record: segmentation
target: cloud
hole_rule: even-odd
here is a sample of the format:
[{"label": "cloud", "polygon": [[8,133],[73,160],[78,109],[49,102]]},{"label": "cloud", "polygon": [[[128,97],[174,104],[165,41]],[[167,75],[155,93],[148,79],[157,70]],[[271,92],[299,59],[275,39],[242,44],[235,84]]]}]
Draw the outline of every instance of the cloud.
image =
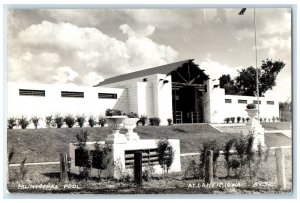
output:
[{"label": "cloud", "polygon": [[[25,79],[35,78],[35,81],[48,83],[53,81],[63,83],[77,82],[80,84],[90,84],[86,79],[96,78],[102,80],[105,78],[138,70],[165,64],[175,61],[178,54],[171,46],[160,44],[149,38],[155,31],[155,27],[150,25],[143,29],[135,31],[128,25],[124,24],[119,27],[121,31],[125,34],[126,39],[122,41],[103,33],[102,31],[92,27],[81,27],[68,23],[61,22],[55,23],[47,21],[38,24],[34,24],[19,32],[17,41],[20,51],[21,58],[17,54],[9,56],[9,80],[15,81],[19,78],[12,75],[17,71],[19,76],[24,75]],[[25,69],[31,70],[44,69],[43,71],[32,71],[26,72]],[[51,50],[51,53],[45,51]]]},{"label": "cloud", "polygon": [[227,65],[223,64],[218,63],[220,62],[213,61],[208,58],[207,58],[199,64],[200,68],[205,70],[205,73],[208,74],[211,79],[217,79],[222,76],[220,75],[227,74],[225,75],[229,74],[230,75],[232,79],[238,75],[238,70],[240,70],[244,67],[241,66],[237,67],[231,67]]},{"label": "cloud", "polygon": [[56,70],[56,75],[55,75],[52,77],[55,83],[64,84],[70,83],[74,82],[75,78],[77,78],[79,76],[77,72],[75,71],[70,67],[65,67],[65,66],[63,67],[58,67]]}]

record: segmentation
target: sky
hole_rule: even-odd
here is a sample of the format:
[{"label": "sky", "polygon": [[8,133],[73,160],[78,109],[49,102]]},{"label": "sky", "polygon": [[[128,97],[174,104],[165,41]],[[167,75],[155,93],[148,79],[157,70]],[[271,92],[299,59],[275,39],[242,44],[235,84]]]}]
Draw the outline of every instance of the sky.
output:
[{"label": "sky", "polygon": [[[92,86],[109,77],[192,58],[212,79],[217,79],[223,74],[230,74],[232,78],[238,75],[238,70],[255,65],[254,26],[253,9],[247,9],[244,15],[238,15],[239,9],[206,8],[190,9],[184,9],[33,9],[9,9],[7,13],[7,74],[9,82],[24,82],[40,84],[70,84]],[[264,95],[276,97],[281,101],[291,100],[291,10],[287,8],[256,8],[257,43],[258,53],[258,67],[265,59],[280,60],[287,64],[279,74],[276,81],[277,85]]]}]

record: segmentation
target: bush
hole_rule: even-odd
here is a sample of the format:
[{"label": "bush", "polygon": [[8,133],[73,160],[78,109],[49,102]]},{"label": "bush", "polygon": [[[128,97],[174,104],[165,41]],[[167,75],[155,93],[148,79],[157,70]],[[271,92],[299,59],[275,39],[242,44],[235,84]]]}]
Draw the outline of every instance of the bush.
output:
[{"label": "bush", "polygon": [[247,104],[246,107],[248,109],[256,109],[256,105],[252,103],[251,104]]},{"label": "bush", "polygon": [[122,111],[118,109],[107,109],[105,113],[105,116],[119,116],[124,115]]},{"label": "bush", "polygon": [[94,144],[95,150],[91,151],[92,159],[92,167],[98,169],[98,175],[99,179],[101,179],[101,175],[102,171],[107,169],[109,164],[111,160],[111,159],[109,155],[110,150],[111,152],[111,145],[109,145],[101,144],[97,142]]},{"label": "bush", "polygon": [[244,123],[246,119],[243,117],[242,120],[243,124]]},{"label": "bush", "polygon": [[102,128],[103,126],[104,128],[104,126],[107,122],[105,118],[101,116],[98,118],[99,124]]},{"label": "bush", "polygon": [[13,127],[17,126],[17,119],[13,117],[9,118],[8,117],[7,123],[8,129],[13,129]]},{"label": "bush", "polygon": [[28,122],[27,117],[23,116],[18,120],[18,125],[20,125],[22,129],[26,129],[29,124],[29,120]]},{"label": "bush", "polygon": [[170,118],[167,119],[168,125],[172,125],[172,121],[174,121]]},{"label": "bush", "polygon": [[163,138],[157,142],[157,146],[158,150],[157,151],[158,157],[158,161],[160,165],[163,170],[163,174],[164,176],[166,171],[168,175],[168,172],[174,160],[174,151],[172,145],[169,143],[168,138]]},{"label": "bush", "polygon": [[235,117],[231,117],[230,119],[233,124],[235,121]]},{"label": "bush", "polygon": [[39,120],[41,119],[36,116],[35,116],[31,118],[31,120],[35,127],[36,130],[38,125],[39,125]]},{"label": "bush", "polygon": [[249,122],[250,118],[248,117],[247,116],[246,121]]},{"label": "bush", "polygon": [[90,116],[88,120],[89,125],[90,127],[94,127],[97,123],[95,117],[91,116]]},{"label": "bush", "polygon": [[83,178],[87,179],[91,176],[90,175],[92,164],[92,155],[91,157],[89,151],[86,147],[86,143],[88,139],[89,133],[86,131],[88,130],[82,131],[82,130],[78,133],[76,133],[76,135],[77,143],[73,143],[76,147],[75,155],[76,153],[78,156],[79,157],[75,157],[75,161],[78,163],[80,171],[80,176],[85,177]]},{"label": "bush", "polygon": [[156,117],[152,117],[154,118],[149,118],[149,121],[150,125],[155,126],[159,126],[160,122],[161,122],[160,118]]},{"label": "bush", "polygon": [[51,114],[49,117],[48,115],[45,119],[46,125],[49,129],[53,123],[53,119]]},{"label": "bush", "polygon": [[80,128],[82,128],[84,124],[85,120],[86,120],[84,115],[80,116],[78,116],[77,115],[76,120]]},{"label": "bush", "polygon": [[241,119],[240,115],[238,118],[237,116],[237,123],[240,123]]},{"label": "bush", "polygon": [[61,128],[63,124],[64,119],[62,119],[64,118],[58,115],[56,115],[54,119],[55,125],[58,127],[56,128]]},{"label": "bush", "polygon": [[231,166],[231,161],[230,156],[231,158],[231,154],[230,149],[231,151],[234,146],[236,142],[236,140],[237,139],[233,138],[229,140],[225,143],[225,144],[223,148],[225,149],[223,149],[224,151],[224,157],[226,162],[225,163],[227,167],[227,175],[229,178],[230,174],[230,169],[232,165]]},{"label": "bush", "polygon": [[70,114],[66,116],[65,117],[63,120],[66,124],[68,127],[68,128],[72,128],[74,126],[75,122],[75,118],[71,115]]},{"label": "bush", "polygon": [[224,119],[226,123],[229,123],[230,119],[229,117],[228,117]]},{"label": "bush", "polygon": [[189,159],[187,166],[186,170],[185,168],[184,177],[186,178],[190,178],[188,177],[194,178],[198,178],[196,179],[200,178],[200,167],[194,159]]},{"label": "bush", "polygon": [[140,115],[140,118],[138,122],[136,123],[143,125],[141,126],[145,126],[147,122],[148,118],[146,115],[142,115],[141,117]]},{"label": "bush", "polygon": [[138,114],[133,112],[131,112],[125,115],[129,118],[138,118]]}]

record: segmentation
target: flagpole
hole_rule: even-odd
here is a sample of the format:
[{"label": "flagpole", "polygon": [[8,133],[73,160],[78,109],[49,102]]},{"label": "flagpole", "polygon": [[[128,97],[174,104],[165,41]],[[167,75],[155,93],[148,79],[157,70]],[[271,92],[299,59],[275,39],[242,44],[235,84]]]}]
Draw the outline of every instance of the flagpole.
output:
[{"label": "flagpole", "polygon": [[260,122],[260,114],[259,105],[260,107],[259,100],[259,78],[258,74],[259,74],[257,63],[257,40],[256,25],[256,9],[254,7],[254,22],[255,38],[255,60],[256,64],[255,62],[256,68],[256,78],[257,98],[258,114],[258,122]]}]

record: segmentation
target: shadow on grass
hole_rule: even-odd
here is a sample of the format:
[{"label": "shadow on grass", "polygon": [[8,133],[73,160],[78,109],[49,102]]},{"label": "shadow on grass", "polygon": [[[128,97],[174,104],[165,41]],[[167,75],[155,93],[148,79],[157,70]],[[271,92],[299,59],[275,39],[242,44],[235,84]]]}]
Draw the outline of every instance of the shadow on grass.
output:
[{"label": "shadow on grass", "polygon": [[179,128],[173,128],[175,129],[171,129],[174,131],[180,133],[189,133],[187,131]]}]

